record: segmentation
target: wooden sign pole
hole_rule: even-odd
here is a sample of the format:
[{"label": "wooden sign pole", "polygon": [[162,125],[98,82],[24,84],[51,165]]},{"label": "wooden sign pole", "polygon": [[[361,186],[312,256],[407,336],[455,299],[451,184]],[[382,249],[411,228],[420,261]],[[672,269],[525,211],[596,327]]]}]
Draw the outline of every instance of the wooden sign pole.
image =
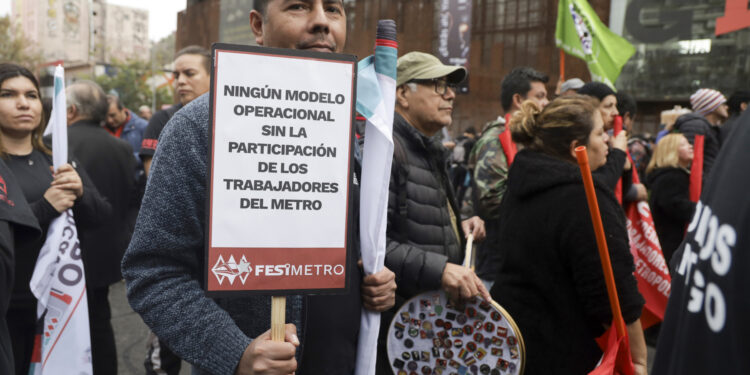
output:
[{"label": "wooden sign pole", "polygon": [[285,337],[285,320],[286,298],[285,296],[272,296],[271,307],[271,335],[272,341],[283,342]]},{"label": "wooden sign pole", "polygon": [[473,234],[469,234],[466,246],[465,254],[465,258],[463,264],[464,266],[473,270],[474,270],[473,257],[473,243],[474,239]]}]

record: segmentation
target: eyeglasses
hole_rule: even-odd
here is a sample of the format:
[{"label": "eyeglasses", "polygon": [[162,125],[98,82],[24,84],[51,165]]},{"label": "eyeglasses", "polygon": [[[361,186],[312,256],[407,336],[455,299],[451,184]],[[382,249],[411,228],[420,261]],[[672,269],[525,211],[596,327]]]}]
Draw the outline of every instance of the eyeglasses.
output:
[{"label": "eyeglasses", "polygon": [[445,95],[447,93],[447,89],[450,88],[455,92],[457,87],[457,85],[448,82],[446,79],[442,78],[443,79],[419,79],[411,80],[411,82],[423,85],[434,85],[434,89],[437,94],[441,96]]}]

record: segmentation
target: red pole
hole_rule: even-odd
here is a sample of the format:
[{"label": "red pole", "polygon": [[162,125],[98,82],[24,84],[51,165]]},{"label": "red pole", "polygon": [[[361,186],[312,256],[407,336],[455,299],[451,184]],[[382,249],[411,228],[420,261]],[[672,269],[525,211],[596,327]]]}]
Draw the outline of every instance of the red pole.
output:
[{"label": "red pole", "polygon": [[559,61],[560,59],[559,65],[560,77],[560,81],[564,81],[565,79],[565,54],[563,49],[560,49],[559,52],[560,56]]},{"label": "red pole", "polygon": [[[615,116],[613,126],[614,136],[617,136],[623,129],[623,121],[622,116],[617,115],[619,116]],[[622,178],[620,178],[617,183],[614,191],[617,199],[620,204],[622,204]],[[632,161],[631,164],[632,166]]]},{"label": "red pole", "polygon": [[702,188],[703,163],[704,149],[704,135],[696,135],[694,138],[694,157],[691,168],[690,183],[690,187],[689,192],[691,201],[696,202],[699,200]]},{"label": "red pole", "polygon": [[587,154],[585,146],[580,146],[575,149],[577,159],[581,172],[595,234],[609,299],[618,338],[627,336],[625,324],[621,311],[607,245],[603,225],[600,214]]}]

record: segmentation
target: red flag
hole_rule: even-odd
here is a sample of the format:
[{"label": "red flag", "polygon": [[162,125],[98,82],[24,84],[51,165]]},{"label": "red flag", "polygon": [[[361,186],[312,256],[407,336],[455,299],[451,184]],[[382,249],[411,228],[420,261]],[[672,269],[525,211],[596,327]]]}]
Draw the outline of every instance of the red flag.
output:
[{"label": "red flag", "polygon": [[704,135],[695,135],[694,140],[694,157],[691,168],[690,183],[689,193],[690,195],[690,200],[697,203],[700,197],[702,187],[702,183],[704,152]]},{"label": "red flag", "polygon": [[506,157],[508,167],[510,167],[517,152],[517,148],[516,143],[512,141],[511,136],[510,129],[510,121],[511,115],[506,113],[505,120],[505,128],[503,132],[499,135],[499,139],[504,153]]},{"label": "red flag", "polygon": [[[642,311],[641,322],[643,330],[663,321],[669,294],[671,290],[671,278],[656,232],[650,208],[647,202],[628,202],[624,206],[630,245],[636,269],[635,275],[638,283],[638,288],[646,302]],[[617,135],[622,129],[622,117],[616,115],[614,125],[614,134]],[[632,177],[633,184],[639,184],[640,181],[633,161],[628,153],[628,157],[633,168]],[[617,183],[615,191],[616,198],[622,203],[622,180]]]},{"label": "red flag", "polygon": [[618,338],[614,322],[604,335],[597,340],[601,346],[606,343],[603,356],[598,366],[588,374],[590,375],[634,375],[634,368],[630,352],[628,337],[624,336]]},{"label": "red flag", "polygon": [[630,202],[625,205],[627,227],[630,243],[630,247],[636,269],[635,274],[639,291],[643,296],[646,302],[642,311],[641,322],[643,330],[663,320],[671,287],[671,277],[657,237],[653,220],[649,206],[646,201]]}]

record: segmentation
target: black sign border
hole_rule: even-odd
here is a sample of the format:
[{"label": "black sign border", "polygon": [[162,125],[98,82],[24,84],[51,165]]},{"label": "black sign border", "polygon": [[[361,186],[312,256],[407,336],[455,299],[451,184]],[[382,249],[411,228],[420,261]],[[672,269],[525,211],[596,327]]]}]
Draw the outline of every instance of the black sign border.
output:
[{"label": "black sign border", "polygon": [[[207,196],[205,200],[204,252],[203,281],[203,288],[206,295],[213,298],[236,298],[265,295],[272,296],[299,295],[344,295],[349,293],[352,283],[351,278],[362,276],[353,260],[354,254],[359,254],[358,249],[352,249],[360,242],[355,239],[359,230],[358,226],[351,223],[359,223],[358,218],[350,218],[351,214],[358,214],[359,208],[354,206],[357,200],[353,195],[354,187],[352,177],[355,170],[355,162],[354,149],[355,136],[354,127],[356,114],[357,56],[353,55],[291,49],[221,43],[213,43],[211,47],[211,60],[209,106],[209,123],[207,148],[208,164],[206,178]],[[352,87],[351,114],[349,130],[349,156],[347,184],[347,208],[344,246],[346,251],[345,272],[345,288],[309,289],[246,290],[236,290],[212,291],[208,290],[208,279],[211,273],[211,265],[209,261],[212,187],[214,128],[215,115],[216,71],[216,50],[297,58],[351,63],[352,69]]]}]

